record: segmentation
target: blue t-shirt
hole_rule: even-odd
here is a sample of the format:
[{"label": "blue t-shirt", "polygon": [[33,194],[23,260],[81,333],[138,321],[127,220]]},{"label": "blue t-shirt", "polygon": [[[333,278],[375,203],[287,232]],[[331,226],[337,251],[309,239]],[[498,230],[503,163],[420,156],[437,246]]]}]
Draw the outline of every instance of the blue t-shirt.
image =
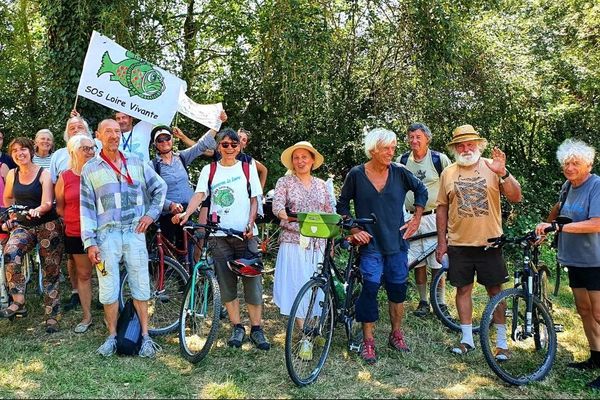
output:
[{"label": "blue t-shirt", "polygon": [[[595,233],[579,234],[562,232],[559,237],[558,258],[560,263],[567,266],[580,267],[600,267],[600,233]],[[580,187],[571,186],[560,214],[571,218],[573,222],[579,222],[594,218],[600,217],[600,177],[593,173]]]},{"label": "blue t-shirt", "polygon": [[389,174],[385,185],[381,192],[378,192],[369,180],[366,174],[364,165],[355,166],[350,171],[345,179],[337,206],[337,212],[341,215],[350,215],[350,200],[354,202],[355,213],[357,218],[370,218],[372,212],[377,218],[377,223],[369,224],[364,227],[373,237],[367,246],[362,246],[360,251],[376,251],[384,255],[394,254],[408,249],[408,244],[402,237],[404,231],[400,232],[399,228],[404,225],[403,207],[407,191],[412,191],[414,195],[414,205],[424,207],[427,202],[428,195],[427,190],[423,183],[404,167],[392,162],[389,167]]}]

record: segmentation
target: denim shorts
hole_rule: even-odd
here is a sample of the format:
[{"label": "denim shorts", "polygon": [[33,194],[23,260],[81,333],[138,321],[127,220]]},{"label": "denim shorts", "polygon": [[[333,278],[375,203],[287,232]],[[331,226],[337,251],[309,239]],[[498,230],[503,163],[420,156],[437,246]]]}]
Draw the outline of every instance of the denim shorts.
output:
[{"label": "denim shorts", "polygon": [[128,282],[132,297],[136,300],[147,301],[150,297],[150,288],[148,264],[148,255],[145,234],[134,232],[134,226],[124,228],[110,228],[98,232],[97,240],[101,258],[107,275],[103,275],[98,267],[96,268],[99,284],[99,299],[102,304],[112,304],[118,301],[120,286],[120,276],[119,265],[122,260],[128,273]]},{"label": "denim shorts", "polygon": [[407,253],[403,251],[388,255],[384,255],[375,251],[364,251],[360,253],[360,269],[364,280],[375,283],[387,282],[397,284],[402,284],[406,282],[408,278],[408,268]]}]

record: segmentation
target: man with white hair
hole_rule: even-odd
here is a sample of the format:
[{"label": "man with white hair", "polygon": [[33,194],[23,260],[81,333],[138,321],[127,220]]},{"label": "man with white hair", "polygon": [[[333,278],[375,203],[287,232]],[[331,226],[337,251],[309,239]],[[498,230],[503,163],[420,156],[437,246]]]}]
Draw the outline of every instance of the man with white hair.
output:
[{"label": "man with white hair", "polygon": [[[519,182],[507,171],[505,154],[498,148],[492,149],[492,159],[481,158],[481,152],[487,147],[487,141],[470,125],[464,125],[454,129],[452,141],[447,145],[457,161],[442,172],[437,202],[436,217],[438,237],[436,256],[439,263],[444,254],[448,253],[449,263],[448,278],[451,284],[457,288],[456,297],[456,304],[460,320],[462,335],[460,342],[451,351],[462,356],[475,348],[472,333],[472,292],[475,274],[479,283],[485,286],[490,297],[500,292],[502,284],[509,279],[501,250],[497,248],[485,249],[488,238],[502,236],[502,228],[500,196],[504,195],[509,202],[519,202],[521,198],[521,188]],[[494,320],[497,331],[496,359],[507,360],[510,356],[506,340],[506,330],[503,316],[497,315]]]},{"label": "man with white hair", "polygon": [[[353,167],[346,176],[337,207],[337,212],[341,215],[350,216],[350,201],[353,201],[356,218],[370,218],[374,213],[378,221],[372,225],[365,225],[365,230],[355,229],[349,239],[354,243],[360,245],[360,265],[363,281],[361,293],[356,303],[356,320],[362,322],[363,334],[363,343],[361,354],[362,359],[370,364],[376,362],[375,343],[373,331],[379,316],[378,311],[377,293],[383,280],[388,297],[391,328],[388,343],[393,349],[405,352],[410,351],[401,328],[408,275],[407,252],[408,246],[406,240],[417,231],[423,210],[427,201],[427,190],[421,181],[407,169],[393,162],[397,142],[395,133],[385,129],[378,128],[367,133],[364,142],[364,149],[369,161],[364,164]],[[402,208],[407,191],[413,191],[415,212],[413,218],[405,224]]]},{"label": "man with white hair", "polygon": [[[435,216],[437,195],[439,190],[440,176],[444,168],[451,164],[447,155],[428,148],[432,138],[432,132],[425,124],[419,122],[411,124],[408,128],[406,138],[411,150],[398,157],[396,161],[406,166],[427,187],[428,197],[419,228],[415,235],[425,234],[436,230],[436,220]],[[442,265],[436,261],[434,253],[414,267],[415,282],[420,299],[417,309],[412,313],[419,317],[425,317],[430,311],[427,293],[427,265],[432,271],[432,282],[436,273],[440,271]],[[411,241],[408,255],[410,264],[427,249],[435,246],[437,239],[432,237]],[[409,214],[415,214],[414,198],[413,194],[408,192],[404,204]],[[445,278],[440,283],[439,294],[441,302],[440,307],[445,308]]]}]

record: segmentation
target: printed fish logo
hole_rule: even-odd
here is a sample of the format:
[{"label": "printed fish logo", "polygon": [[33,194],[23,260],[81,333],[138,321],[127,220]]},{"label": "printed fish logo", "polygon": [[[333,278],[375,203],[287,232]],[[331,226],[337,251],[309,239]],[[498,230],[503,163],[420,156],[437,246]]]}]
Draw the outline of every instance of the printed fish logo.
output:
[{"label": "printed fish logo", "polygon": [[153,68],[153,66],[131,51],[126,51],[125,55],[127,58],[118,63],[113,62],[110,57],[107,50],[102,57],[101,65],[97,74],[98,77],[106,73],[113,74],[109,77],[111,81],[117,81],[124,87],[128,89],[130,96],[138,96],[147,100],[153,100],[157,98],[164,92],[166,88],[162,74]]}]

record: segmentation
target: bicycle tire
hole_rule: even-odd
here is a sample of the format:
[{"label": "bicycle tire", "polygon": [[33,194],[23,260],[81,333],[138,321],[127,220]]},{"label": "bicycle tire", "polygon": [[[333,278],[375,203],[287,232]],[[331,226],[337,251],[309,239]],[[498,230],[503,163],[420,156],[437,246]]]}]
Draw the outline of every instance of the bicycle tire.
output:
[{"label": "bicycle tire", "polygon": [[[551,316],[548,310],[537,297],[533,297],[532,331],[530,335],[525,334],[526,299],[527,295],[523,289],[512,288],[503,291],[490,299],[483,316],[480,334],[480,342],[486,361],[494,373],[505,382],[518,386],[544,379],[551,370],[556,355],[557,345],[556,334]],[[507,343],[510,350],[510,359],[502,361],[497,360],[495,356],[496,339],[492,331],[493,323],[493,314],[499,307],[504,307],[505,323],[506,329]]]},{"label": "bicycle tire", "polygon": [[[150,298],[148,301],[148,333],[152,336],[158,336],[167,334],[176,330],[179,325],[179,309],[189,277],[188,273],[185,270],[179,263],[170,257],[164,257],[164,290],[157,290],[159,263],[158,257],[149,258]],[[130,295],[127,280],[128,275],[126,271],[121,279],[120,302],[122,308]]]},{"label": "bicycle tire", "polygon": [[[313,383],[318,377],[322,370],[328,356],[331,345],[335,322],[334,309],[331,288],[328,282],[317,277],[310,280],[301,288],[293,303],[287,325],[285,344],[285,360],[288,373],[293,382],[300,387]],[[315,357],[316,351],[320,352],[319,356]]]},{"label": "bicycle tire", "polygon": [[276,260],[280,245],[279,242],[279,235],[282,229],[277,225],[269,223],[264,223],[260,225],[259,232],[259,240],[258,247],[261,254],[264,266],[263,274],[272,274],[275,270]]},{"label": "bicycle tire", "polygon": [[[461,332],[460,322],[455,302],[456,288],[452,286],[446,278],[447,274],[447,268],[442,268],[432,280],[429,296],[431,305],[434,312],[437,317],[450,331]],[[481,316],[488,301],[488,297],[487,292],[484,286],[474,283],[472,296],[473,302],[472,324],[473,334],[479,333]],[[443,299],[437,289],[443,279],[445,280],[444,287],[445,293]]]},{"label": "bicycle tire", "polygon": [[[195,296],[193,305],[190,304],[191,300],[191,291],[193,279],[190,279],[186,288],[184,299],[181,306],[179,335],[180,351],[185,359],[194,364],[199,362],[206,357],[216,339],[220,324],[221,299],[220,295],[220,291],[217,280],[212,270],[204,270],[197,273],[194,292]],[[205,308],[204,312],[196,312],[196,310]]]}]

